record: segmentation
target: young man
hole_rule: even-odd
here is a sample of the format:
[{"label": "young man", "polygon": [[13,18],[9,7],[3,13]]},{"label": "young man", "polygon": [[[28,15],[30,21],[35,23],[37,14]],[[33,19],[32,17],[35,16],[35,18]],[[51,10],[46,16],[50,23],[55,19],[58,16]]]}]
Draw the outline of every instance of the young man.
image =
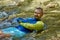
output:
[{"label": "young man", "polygon": [[[14,27],[12,27],[6,28],[1,30],[0,33],[1,37],[8,37],[12,36],[19,37],[23,37],[25,35],[34,31],[39,31],[44,30],[45,26],[44,28],[44,24],[41,20],[42,15],[43,17],[43,9],[39,7],[35,9],[34,18],[25,18],[27,19],[20,18],[16,18],[12,21],[14,21],[14,23],[18,23],[18,26]],[[5,35],[4,36],[4,34],[5,34]]]}]

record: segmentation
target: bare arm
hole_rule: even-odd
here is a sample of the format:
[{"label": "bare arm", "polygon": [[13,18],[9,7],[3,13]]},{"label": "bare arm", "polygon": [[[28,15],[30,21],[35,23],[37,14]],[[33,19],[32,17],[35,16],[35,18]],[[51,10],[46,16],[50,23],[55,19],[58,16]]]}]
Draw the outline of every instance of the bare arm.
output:
[{"label": "bare arm", "polygon": [[4,34],[0,29],[0,38],[4,38],[8,37],[8,38],[12,35],[8,34]]}]

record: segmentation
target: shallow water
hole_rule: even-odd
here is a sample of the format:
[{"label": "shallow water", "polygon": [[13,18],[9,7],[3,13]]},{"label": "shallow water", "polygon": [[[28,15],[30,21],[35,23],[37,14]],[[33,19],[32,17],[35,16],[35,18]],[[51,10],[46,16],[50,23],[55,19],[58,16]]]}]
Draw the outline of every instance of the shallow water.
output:
[{"label": "shallow water", "polygon": [[[60,32],[60,23],[59,25],[60,21],[60,13],[52,13],[54,14],[50,13],[46,13],[46,15],[45,13],[42,19],[42,22],[43,20],[46,24],[48,28],[46,29],[48,30],[37,34],[35,33],[31,33],[28,35],[27,35],[23,38],[21,40],[56,40],[56,39],[59,40],[60,38],[59,39],[60,36],[57,35],[60,35],[60,33],[57,32]],[[12,40],[20,40],[20,39],[15,38]],[[33,14],[31,12],[30,15],[29,13],[27,17]],[[27,13],[26,12],[26,14],[27,14]],[[21,15],[21,17],[22,17],[22,16]]]},{"label": "shallow water", "polygon": [[[42,21],[47,25],[47,30],[46,31],[44,30],[44,32],[43,31],[40,33],[37,34],[36,33],[31,33],[27,35],[23,38],[21,40],[60,40],[60,12],[49,12],[50,11],[49,8],[47,12],[45,12],[44,16],[42,17]],[[19,14],[19,16],[16,17],[21,17],[24,18],[24,17],[33,17],[33,12],[26,12],[27,11],[21,10],[21,8],[15,6],[11,6],[11,7],[5,7],[3,6],[3,7],[0,7],[0,14],[1,16],[0,17],[2,17],[0,18],[1,19],[1,18],[5,18],[6,16],[10,16],[13,17],[13,14]],[[11,22],[10,20],[13,20],[11,19],[8,21],[9,22],[8,26],[7,26],[7,23],[5,23],[6,21],[8,19],[6,18],[5,20],[2,21],[2,20],[0,20],[0,29],[2,29],[12,25],[10,24]],[[3,12],[6,12],[7,15],[2,15]],[[13,39],[13,40],[20,40],[20,39],[16,38]],[[0,40],[9,40],[9,39],[6,39],[5,38]],[[55,10],[53,8],[51,10]],[[59,8],[58,9],[60,10]],[[3,24],[5,24],[3,25]],[[16,25],[14,24],[14,25]],[[11,15],[12,15],[12,16]],[[9,17],[8,17],[9,18]],[[10,40],[11,40],[11,39]]]}]

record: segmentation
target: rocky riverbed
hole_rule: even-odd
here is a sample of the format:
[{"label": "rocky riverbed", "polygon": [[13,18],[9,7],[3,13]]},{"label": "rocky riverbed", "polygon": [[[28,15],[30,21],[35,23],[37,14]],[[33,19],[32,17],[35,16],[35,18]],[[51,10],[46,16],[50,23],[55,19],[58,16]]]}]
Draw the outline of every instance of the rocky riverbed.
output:
[{"label": "rocky riverbed", "polygon": [[[3,25],[4,21],[9,20],[10,20],[15,17],[24,17],[22,18],[27,17],[33,17],[34,9],[37,7],[42,7],[44,11],[44,16],[42,17],[42,21],[47,25],[47,29],[41,32],[42,33],[35,34],[37,33],[32,33],[23,38],[22,40],[60,40],[60,0],[48,0],[42,1],[44,0],[40,1],[42,0],[33,0],[27,1],[29,0],[23,1],[25,0],[21,1],[17,0],[19,1],[13,0],[14,1],[10,0],[1,0],[0,3],[1,4],[0,7],[0,27],[2,23]],[[15,38],[12,40],[21,40],[16,38]],[[7,2],[7,3],[6,4],[6,2]],[[2,28],[1,27],[1,29],[2,29]],[[8,38],[8,40],[9,40],[9,39]]]}]

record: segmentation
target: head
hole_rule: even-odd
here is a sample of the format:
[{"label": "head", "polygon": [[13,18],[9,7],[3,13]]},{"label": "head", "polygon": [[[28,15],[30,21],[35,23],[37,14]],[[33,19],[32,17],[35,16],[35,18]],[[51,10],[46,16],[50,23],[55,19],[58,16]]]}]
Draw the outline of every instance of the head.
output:
[{"label": "head", "polygon": [[37,8],[36,8],[34,12],[35,12],[34,15],[35,18],[40,19],[43,15],[43,9],[39,7]]}]

